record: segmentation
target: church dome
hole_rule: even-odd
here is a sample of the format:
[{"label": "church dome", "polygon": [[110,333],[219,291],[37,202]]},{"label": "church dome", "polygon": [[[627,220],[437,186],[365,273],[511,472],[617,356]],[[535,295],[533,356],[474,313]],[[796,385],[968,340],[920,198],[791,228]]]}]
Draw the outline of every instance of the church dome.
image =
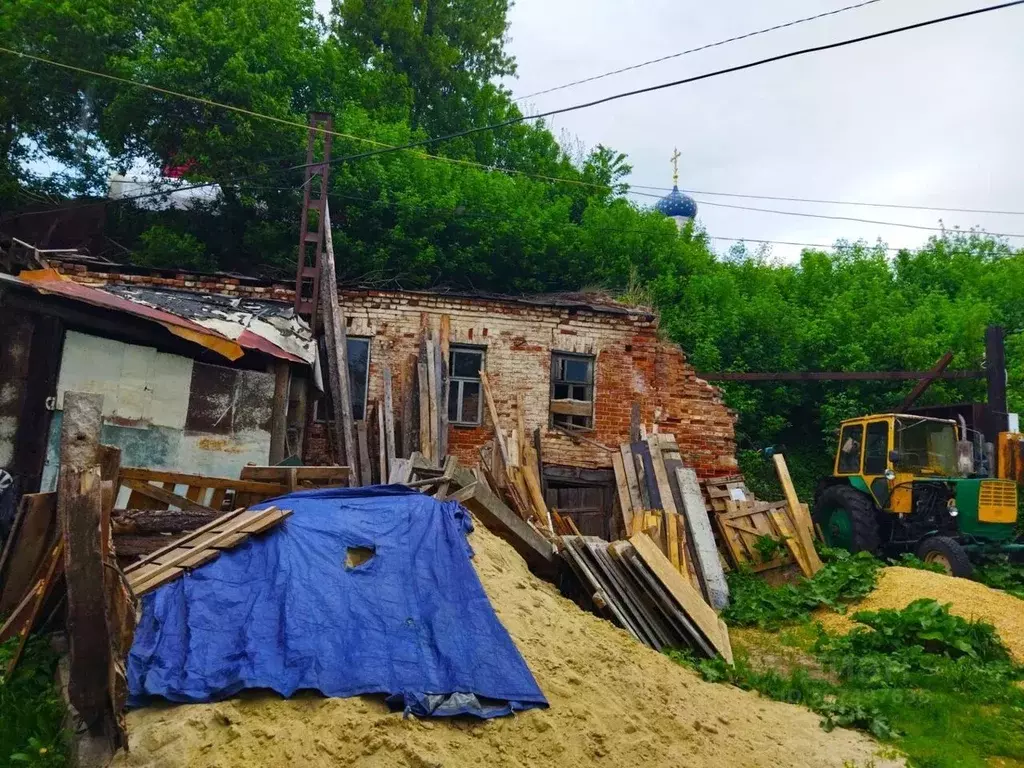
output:
[{"label": "church dome", "polygon": [[656,210],[666,216],[674,218],[678,217],[691,220],[696,216],[697,210],[697,206],[694,199],[683,193],[678,188],[678,186],[674,186],[671,192],[656,203]]}]

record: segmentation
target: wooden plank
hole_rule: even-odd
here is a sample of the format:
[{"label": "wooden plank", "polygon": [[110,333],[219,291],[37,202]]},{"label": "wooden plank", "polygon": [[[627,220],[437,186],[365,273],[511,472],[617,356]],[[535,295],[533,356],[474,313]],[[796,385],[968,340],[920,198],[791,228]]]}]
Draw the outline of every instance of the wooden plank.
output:
[{"label": "wooden plank", "polygon": [[379,484],[386,484],[388,476],[388,467],[389,463],[384,413],[381,402],[377,402],[375,406],[377,426],[378,460],[378,480]]},{"label": "wooden plank", "polygon": [[43,566],[58,532],[57,515],[57,493],[41,493],[24,495],[19,506],[20,526],[8,535],[6,568],[0,575],[0,616],[5,615],[18,603],[38,578],[38,573]]},{"label": "wooden plank", "polygon": [[516,422],[519,442],[517,447],[519,452],[516,458],[518,466],[523,466],[528,462],[525,456],[527,445],[527,432],[525,424],[525,408],[523,394],[521,391],[516,391]]},{"label": "wooden plank", "polygon": [[641,441],[630,446],[632,452],[641,494],[643,498],[644,509],[662,509],[662,505],[656,482],[654,478],[649,447],[646,442]]},{"label": "wooden plank", "polygon": [[592,417],[594,405],[591,401],[582,401],[567,399],[551,399],[549,406],[550,412],[554,414],[577,416]]},{"label": "wooden plank", "polygon": [[443,354],[437,341],[435,339],[435,360],[436,376],[438,384],[437,400],[438,424],[438,462],[448,454],[449,423],[448,405],[449,397],[449,370],[447,366],[446,358]]},{"label": "wooden plank", "polygon": [[708,601],[714,609],[721,610],[728,604],[729,592],[707,510],[704,503],[695,471],[691,468],[679,467],[675,472],[685,514],[685,520],[696,554],[696,565],[700,568],[707,594]]},{"label": "wooden plank", "polygon": [[643,498],[640,491],[636,468],[631,449],[629,443],[623,443],[620,447],[620,455],[625,475],[630,504],[634,512],[646,509]]},{"label": "wooden plank", "polygon": [[[732,564],[738,568],[749,561],[746,555],[746,550],[739,533],[735,531],[721,515],[716,514],[715,520],[720,532],[722,539],[725,541]],[[735,513],[735,502],[727,501],[726,504],[728,509]]]},{"label": "wooden plank", "polygon": [[634,401],[631,405],[630,434],[630,443],[641,441],[640,430],[640,404]]},{"label": "wooden plank", "polygon": [[[343,459],[349,466],[356,467],[357,448],[349,376],[349,368],[347,352],[347,325],[340,306],[329,205],[326,198],[323,202],[323,247],[320,262],[320,302],[324,317],[324,327],[327,350],[327,377],[334,407],[335,445],[337,450],[345,450]],[[356,478],[354,473],[349,479],[350,483]]]},{"label": "wooden plank", "polygon": [[511,465],[509,449],[502,432],[501,426],[489,379],[487,372],[482,370],[480,376],[483,391],[489,415],[491,419],[500,452],[502,462],[506,468]]},{"label": "wooden plank", "polygon": [[439,332],[438,336],[442,360],[447,365],[450,358],[451,318],[448,314],[441,314],[439,321]]},{"label": "wooden plank", "polygon": [[609,591],[604,583],[573,542],[576,537],[562,537],[567,544],[563,554],[581,577],[584,586],[591,590],[596,597],[594,602],[607,609],[618,625],[627,631],[639,642],[645,643],[640,631],[633,623],[619,605],[618,600]]},{"label": "wooden plank", "polygon": [[677,509],[661,453],[659,437],[651,434],[646,441],[649,448],[651,464],[660,499],[660,508],[666,512],[673,514],[679,514]]},{"label": "wooden plank", "polygon": [[372,485],[372,478],[368,444],[367,425],[365,421],[357,421],[356,426],[359,456],[360,485],[365,486]]},{"label": "wooden plank", "polygon": [[275,382],[271,413],[269,460],[271,464],[277,464],[287,458],[287,423],[291,375],[290,364],[285,360],[275,359],[272,366],[275,378]]},{"label": "wooden plank", "polygon": [[4,643],[16,634],[20,637],[18,645],[8,661],[4,674],[5,680],[9,680],[19,661],[30,634],[42,608],[64,566],[63,541],[57,541],[47,558],[42,576],[25,597],[23,601],[0,629],[0,643]]},{"label": "wooden plank", "polygon": [[732,653],[724,623],[682,575],[672,567],[670,563],[647,536],[641,533],[631,537],[630,542],[639,556],[689,617],[696,624],[722,657],[732,663]]},{"label": "wooden plank", "polygon": [[773,509],[768,515],[777,529],[779,534],[804,575],[809,577],[813,575],[810,564],[807,560],[802,548],[797,540],[795,532],[785,511],[778,509]]},{"label": "wooden plank", "polygon": [[396,484],[403,483],[408,481],[408,475],[411,468],[411,463],[409,459],[401,458],[396,458],[392,463],[391,469],[387,481],[390,484]]},{"label": "wooden plank", "polygon": [[135,572],[128,580],[135,594],[140,596],[180,575],[185,569],[198,567],[216,556],[219,549],[237,545],[248,536],[265,530],[291,514],[290,510],[279,510],[273,506],[263,510],[255,511],[252,517],[240,516],[235,518],[221,531],[211,531],[192,541],[194,546],[187,548],[180,548],[170,551],[161,562],[155,564],[143,571]]},{"label": "wooden plank", "polygon": [[226,524],[247,510],[240,508],[235,510],[222,514],[208,524],[189,533],[185,536],[171,540],[169,545],[130,565],[124,569],[125,574],[129,575],[158,560],[160,556],[176,548],[184,545],[199,536]]},{"label": "wooden plank", "polygon": [[775,453],[773,460],[783,492],[795,524],[797,538],[803,550],[812,575],[822,568],[823,564],[817,554],[813,540],[814,534],[813,525],[809,515],[805,516],[794,487],[784,458],[781,454]]},{"label": "wooden plank", "polygon": [[258,493],[270,491],[279,493],[279,489],[287,485],[289,476],[293,476],[299,484],[324,485],[342,484],[352,472],[348,466],[269,466],[247,465],[241,469],[240,476],[245,483],[235,482],[239,491]]},{"label": "wooden plank", "polygon": [[[392,462],[397,456],[397,449],[395,435],[393,389],[392,373],[389,365],[385,364],[383,375],[384,392],[383,399],[386,456],[388,463],[388,474],[390,474],[390,467]],[[382,475],[382,483],[385,482],[386,475]]]},{"label": "wooden plank", "polygon": [[419,362],[417,367],[418,408],[419,420],[419,452],[429,460],[433,457],[431,438],[428,379],[426,362]]},{"label": "wooden plank", "polygon": [[425,344],[426,353],[428,410],[430,437],[430,452],[429,457],[435,463],[439,463],[441,459],[439,435],[440,422],[438,410],[439,386],[437,363],[437,349],[432,338],[427,338]]},{"label": "wooden plank", "polygon": [[136,493],[142,496],[159,501],[164,505],[175,506],[183,510],[200,513],[216,511],[211,508],[193,501],[184,496],[169,491],[164,488],[140,481],[132,480],[123,480],[122,485],[129,488],[133,491],[133,497]]},{"label": "wooden plank", "polygon": [[680,543],[678,537],[678,529],[676,523],[677,514],[663,511],[663,528],[666,533],[666,539],[665,543],[667,556],[673,567],[678,571],[685,574],[687,570],[685,559],[681,564],[680,559]]},{"label": "wooden plank", "polygon": [[612,454],[613,468],[616,479],[616,488],[618,496],[623,526],[623,530],[627,536],[631,529],[633,514],[634,514],[624,462],[621,453]]},{"label": "wooden plank", "polygon": [[[260,467],[242,467],[242,479],[209,477],[203,475],[155,470],[137,467],[121,467],[119,474],[120,480],[136,480],[146,482],[156,482],[216,489],[232,489],[240,492],[265,493],[275,494],[281,491],[281,486],[254,481],[264,479],[257,474],[249,475],[247,470],[260,470]],[[281,468],[271,467],[269,468],[279,473]]]},{"label": "wooden plank", "polygon": [[418,442],[415,438],[418,434],[417,426],[414,422],[414,396],[415,388],[414,381],[417,363],[415,354],[406,357],[402,373],[401,401],[402,411],[400,427],[401,431],[401,452],[396,456],[409,457],[418,446]]}]

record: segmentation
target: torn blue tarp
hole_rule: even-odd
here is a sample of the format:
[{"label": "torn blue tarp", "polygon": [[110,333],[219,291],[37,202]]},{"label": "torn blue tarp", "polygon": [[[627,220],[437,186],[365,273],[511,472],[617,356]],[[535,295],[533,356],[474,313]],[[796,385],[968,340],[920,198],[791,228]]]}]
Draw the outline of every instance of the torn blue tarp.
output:
[{"label": "torn blue tarp", "polygon": [[294,510],[282,524],[146,595],[128,662],[130,705],[138,706],[155,696],[179,702],[202,702],[225,698],[243,689],[266,688],[286,696],[311,688],[332,697],[385,693],[392,704],[418,716],[467,714],[490,717],[548,704],[534,678],[492,608],[472,564],[466,533],[473,528],[467,513],[457,502],[441,502],[400,485],[357,489],[329,489],[295,493],[261,505]]}]

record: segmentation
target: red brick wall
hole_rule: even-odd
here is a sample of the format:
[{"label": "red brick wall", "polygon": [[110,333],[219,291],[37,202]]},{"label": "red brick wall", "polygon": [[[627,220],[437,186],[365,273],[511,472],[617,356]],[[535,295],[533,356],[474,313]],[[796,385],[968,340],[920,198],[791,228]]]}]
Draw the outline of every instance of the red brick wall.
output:
[{"label": "red brick wall", "polygon": [[[417,353],[422,328],[427,325],[439,332],[442,314],[450,317],[450,343],[484,346],[486,369],[491,379],[500,421],[507,431],[514,427],[516,393],[523,392],[527,432],[541,426],[544,463],[586,467],[610,467],[610,454],[549,429],[550,360],[553,350],[595,355],[595,428],[587,436],[612,448],[628,439],[632,402],[638,402],[642,421],[675,435],[684,461],[704,477],[735,472],[734,415],[723,405],[719,390],[697,377],[678,347],[659,338],[656,318],[642,311],[618,312],[593,308],[544,306],[520,301],[458,297],[441,294],[360,290],[344,293],[349,335],[371,337],[369,401],[381,399],[385,363],[392,367],[396,425],[400,421],[408,358]],[[57,267],[79,281],[92,283],[123,282],[292,302],[294,294],[290,285],[262,284],[227,277],[164,273],[164,277],[91,271],[82,265],[69,264]],[[479,448],[493,438],[493,428],[485,407],[482,427],[450,427],[449,450],[465,463],[477,464]],[[306,460],[327,463],[331,458],[323,425],[313,425]]]}]

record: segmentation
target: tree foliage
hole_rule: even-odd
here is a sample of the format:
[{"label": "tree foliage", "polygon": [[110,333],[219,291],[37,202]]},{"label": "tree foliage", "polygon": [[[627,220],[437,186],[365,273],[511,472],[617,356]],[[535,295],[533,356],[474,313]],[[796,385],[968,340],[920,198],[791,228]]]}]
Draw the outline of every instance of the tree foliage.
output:
[{"label": "tree foliage", "polygon": [[[927,369],[947,348],[955,351],[953,367],[976,368],[983,363],[982,331],[989,322],[1024,329],[1024,254],[982,235],[954,232],[893,256],[879,246],[843,244],[833,252],[806,251],[797,263],[782,263],[739,246],[724,259],[713,252],[699,227],[678,233],[673,223],[624,197],[631,168],[625,155],[601,144],[588,151],[561,145],[542,122],[532,121],[416,149],[356,159],[351,155],[506,119],[522,113],[496,79],[514,73],[515,63],[505,49],[507,0],[337,0],[327,19],[319,18],[311,0],[7,0],[0,21],[0,45],[268,115],[269,120],[0,53],[0,205],[5,212],[45,196],[105,194],[105,175],[115,169],[175,169],[188,182],[213,182],[220,194],[185,209],[126,203],[105,206],[107,234],[142,263],[292,277],[294,269],[306,136],[302,127],[310,110],[335,116],[330,201],[341,280],[399,287],[449,285],[516,293],[597,287],[653,303],[662,313],[664,333],[684,346],[697,370],[826,370]],[[744,458],[766,444],[782,442],[824,459],[837,421],[861,412],[891,408],[905,391],[902,386],[878,382],[729,385],[728,402],[741,414],[738,431]],[[983,393],[978,382],[942,382],[931,388],[925,402],[973,400]],[[1010,336],[1011,407],[1024,408],[1018,382],[1024,373],[1024,341]],[[793,475],[811,477],[817,466],[810,460]]]}]

